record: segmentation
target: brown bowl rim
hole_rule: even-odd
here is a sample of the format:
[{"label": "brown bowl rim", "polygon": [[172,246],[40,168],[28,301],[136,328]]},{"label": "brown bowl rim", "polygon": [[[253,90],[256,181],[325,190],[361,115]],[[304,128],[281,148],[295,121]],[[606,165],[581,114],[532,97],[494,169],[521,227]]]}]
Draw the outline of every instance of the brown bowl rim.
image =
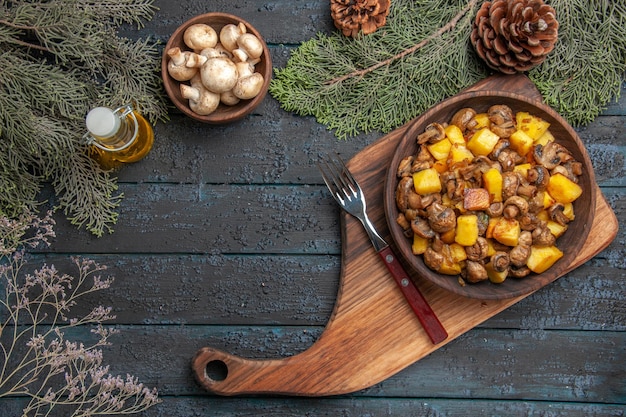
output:
[{"label": "brown bowl rim", "polygon": [[[511,92],[483,90],[460,93],[434,106],[410,122],[403,136],[398,143],[387,170],[384,188],[384,207],[387,223],[395,246],[404,262],[421,278],[425,279],[440,287],[459,295],[483,300],[505,299],[528,294],[552,282],[575,267],[573,263],[585,242],[591,228],[596,207],[595,176],[590,158],[582,141],[576,132],[565,119],[550,107],[541,102]],[[579,207],[585,202],[580,199],[574,202],[577,229],[582,229],[573,240],[571,232],[575,231],[571,228],[557,240],[557,246],[568,239],[574,242],[562,258],[544,273],[530,275],[522,279],[507,278],[501,285],[485,282],[460,286],[456,276],[440,274],[429,269],[424,263],[422,257],[413,255],[410,248],[410,240],[403,236],[401,227],[395,222],[398,212],[395,202],[395,191],[397,184],[396,167],[401,159],[417,148],[417,144],[410,143],[427,124],[433,122],[447,122],[455,112],[464,107],[473,107],[471,101],[481,98],[493,98],[490,103],[480,104],[480,108],[495,104],[504,104],[517,102],[520,106],[511,106],[514,112],[528,110],[537,109],[534,114],[544,117],[551,123],[551,131],[555,130],[554,125],[560,125],[574,142],[578,161],[583,163],[583,174],[581,178],[581,185],[588,194],[589,205],[587,211]],[[434,117],[445,110],[447,116],[442,119]],[[564,143],[563,139],[557,136],[557,142]]]},{"label": "brown bowl rim", "polygon": [[[161,70],[164,88],[172,103],[182,112],[189,117],[204,123],[213,124],[223,124],[240,120],[252,112],[264,99],[267,94],[273,71],[271,56],[265,40],[257,30],[247,21],[237,16],[231,14],[218,12],[211,12],[193,17],[182,24],[172,33],[163,51],[161,62]],[[257,66],[257,72],[261,72],[264,77],[264,82],[260,93],[255,97],[249,100],[243,100],[235,106],[228,106],[220,104],[216,111],[208,115],[199,115],[195,113],[185,104],[186,100],[182,98],[178,87],[180,82],[172,78],[167,71],[167,64],[169,59],[166,53],[178,38],[182,44],[182,35],[185,29],[193,24],[200,23],[210,24],[218,19],[219,29],[228,23],[243,23],[249,33],[253,34],[261,41],[263,48],[263,59]]]}]

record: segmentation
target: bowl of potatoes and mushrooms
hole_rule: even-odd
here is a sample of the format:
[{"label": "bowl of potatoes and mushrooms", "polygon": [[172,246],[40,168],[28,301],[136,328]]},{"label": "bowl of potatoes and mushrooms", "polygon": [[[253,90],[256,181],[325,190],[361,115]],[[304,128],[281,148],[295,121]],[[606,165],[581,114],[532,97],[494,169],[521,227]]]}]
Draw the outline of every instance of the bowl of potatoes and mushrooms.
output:
[{"label": "bowl of potatoes and mushrooms", "polygon": [[568,271],[586,240],[592,224],[595,207],[595,177],[589,156],[575,130],[549,106],[513,93],[482,91],[462,93],[438,104],[412,122],[401,139],[390,163],[386,177],[384,201],[387,220],[393,240],[403,259],[420,277],[457,294],[480,299],[503,299],[527,294],[553,281]]},{"label": "bowl of potatoes and mushrooms", "polygon": [[260,34],[251,24],[236,16],[224,13],[207,13],[190,19],[176,29],[168,41],[163,52],[161,67],[163,81],[166,92],[176,107],[189,117],[205,123],[220,124],[236,121],[246,116],[260,104],[266,95],[272,75],[272,63],[268,48]]}]

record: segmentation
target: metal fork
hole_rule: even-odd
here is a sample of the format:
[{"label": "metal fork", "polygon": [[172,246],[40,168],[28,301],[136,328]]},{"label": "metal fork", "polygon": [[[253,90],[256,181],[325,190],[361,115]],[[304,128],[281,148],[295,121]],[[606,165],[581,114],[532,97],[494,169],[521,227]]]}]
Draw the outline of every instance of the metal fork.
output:
[{"label": "metal fork", "polygon": [[332,196],[344,210],[359,220],[363,225],[373,245],[393,277],[426,332],[434,344],[440,343],[449,336],[437,317],[421,293],[402,266],[390,247],[378,233],[368,217],[365,198],[364,194],[360,186],[339,156],[335,159],[327,159],[318,164],[322,177]]}]

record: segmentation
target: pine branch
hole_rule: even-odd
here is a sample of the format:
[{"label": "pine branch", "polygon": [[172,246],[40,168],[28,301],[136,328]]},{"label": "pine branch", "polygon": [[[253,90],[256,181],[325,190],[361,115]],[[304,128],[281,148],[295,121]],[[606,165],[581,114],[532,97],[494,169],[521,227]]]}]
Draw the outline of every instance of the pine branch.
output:
[{"label": "pine branch", "polygon": [[[275,70],[275,76],[270,85],[270,92],[280,103],[283,109],[302,115],[312,115],[342,139],[363,132],[378,130],[384,133],[399,127],[441,100],[451,96],[488,75],[487,67],[474,52],[469,40],[469,35],[477,7],[474,1],[436,0],[425,1],[393,0],[386,25],[372,34],[352,39],[335,32],[331,35],[319,34],[315,39],[305,42],[293,52],[285,68]],[[584,0],[545,0],[555,8],[559,22],[559,41],[544,63],[529,72],[529,76],[535,83],[546,101],[574,125],[589,123],[598,115],[610,100],[619,98],[622,83],[626,80],[626,37],[623,32],[626,21],[626,3],[604,0],[596,1],[592,7]]]},{"label": "pine branch", "polygon": [[332,84],[342,82],[353,77],[361,77],[381,67],[390,65],[394,61],[401,59],[415,52],[423,47],[435,38],[440,37],[444,33],[454,28],[463,15],[475,7],[477,0],[471,0],[452,20],[440,28],[435,32],[415,45],[385,60],[379,62],[365,69],[354,71],[345,75],[333,79],[326,82],[328,84]]},{"label": "pine branch", "polygon": [[[372,34],[351,39],[336,32],[329,36],[320,34],[314,39],[304,43],[293,52],[285,68],[277,71],[270,85],[270,93],[281,102],[283,109],[303,115],[314,115],[319,122],[334,130],[337,137],[341,138],[375,130],[387,132],[408,121],[439,101],[476,82],[485,75],[484,66],[478,63],[469,44],[471,20],[477,7],[475,1],[459,0],[439,0],[416,2],[408,0],[395,0],[392,5],[387,25]],[[363,74],[357,73],[365,68],[369,70]]]},{"label": "pine branch", "polygon": [[626,3],[606,0],[595,2],[592,8],[586,0],[554,0],[550,3],[555,8],[560,25],[559,38],[554,50],[540,67],[532,70],[529,75],[544,97],[544,101],[555,109],[573,125],[585,125],[594,120],[605,108],[610,101],[619,98],[622,84],[626,76]]},{"label": "pine branch", "polygon": [[59,207],[73,224],[86,228],[98,236],[113,230],[122,196],[117,190],[117,180],[114,175],[99,168],[88,156],[83,138],[84,118],[90,108],[100,105],[115,107],[132,102],[141,113],[153,122],[167,117],[167,107],[158,71],[160,56],[156,43],[148,40],[133,41],[117,37],[116,26],[122,23],[140,24],[153,16],[155,9],[151,0],[107,0],[96,2],[88,0],[16,0],[9,3],[0,1],[0,134],[3,146],[0,150],[0,213],[13,217],[40,204],[38,193],[44,183],[51,182],[58,197]]},{"label": "pine branch", "polygon": [[[118,216],[116,210],[119,206],[124,195],[117,192],[118,188],[116,183],[112,181],[111,174],[100,169],[96,162],[88,156],[86,148],[83,152],[77,153],[68,160],[63,169],[54,178],[53,185],[55,192],[59,196],[59,203],[68,219],[79,228],[84,227],[99,238],[104,232],[113,233],[112,225],[117,222]],[[83,204],[86,200],[90,204]]]}]

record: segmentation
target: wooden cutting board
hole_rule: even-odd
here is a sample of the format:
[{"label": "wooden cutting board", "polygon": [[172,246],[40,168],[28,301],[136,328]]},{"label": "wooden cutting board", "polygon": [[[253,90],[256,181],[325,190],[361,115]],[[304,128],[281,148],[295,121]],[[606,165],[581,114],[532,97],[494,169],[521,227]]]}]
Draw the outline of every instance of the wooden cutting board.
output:
[{"label": "wooden cutting board", "polygon": [[[325,396],[349,393],[369,387],[393,375],[529,295],[503,300],[479,300],[456,295],[413,276],[418,286],[448,332],[450,338],[437,345],[433,345],[424,331],[369,241],[360,223],[349,215],[342,213],[342,267],[339,292],[333,313],[322,335],[309,349],[295,356],[279,359],[255,360],[238,357],[210,347],[201,348],[193,359],[192,366],[197,379],[208,391],[222,395],[257,394],[272,394],[306,396]],[[390,241],[383,205],[383,190],[385,173],[394,150],[406,127],[406,125],[381,138],[355,156],[348,165],[366,193],[370,218],[384,238]],[[584,248],[566,272],[578,267],[604,249],[617,235],[618,224],[617,219],[596,184],[596,216]],[[514,91],[541,100],[540,94],[525,75],[511,76],[495,76],[477,83],[470,90],[484,89]]]}]

